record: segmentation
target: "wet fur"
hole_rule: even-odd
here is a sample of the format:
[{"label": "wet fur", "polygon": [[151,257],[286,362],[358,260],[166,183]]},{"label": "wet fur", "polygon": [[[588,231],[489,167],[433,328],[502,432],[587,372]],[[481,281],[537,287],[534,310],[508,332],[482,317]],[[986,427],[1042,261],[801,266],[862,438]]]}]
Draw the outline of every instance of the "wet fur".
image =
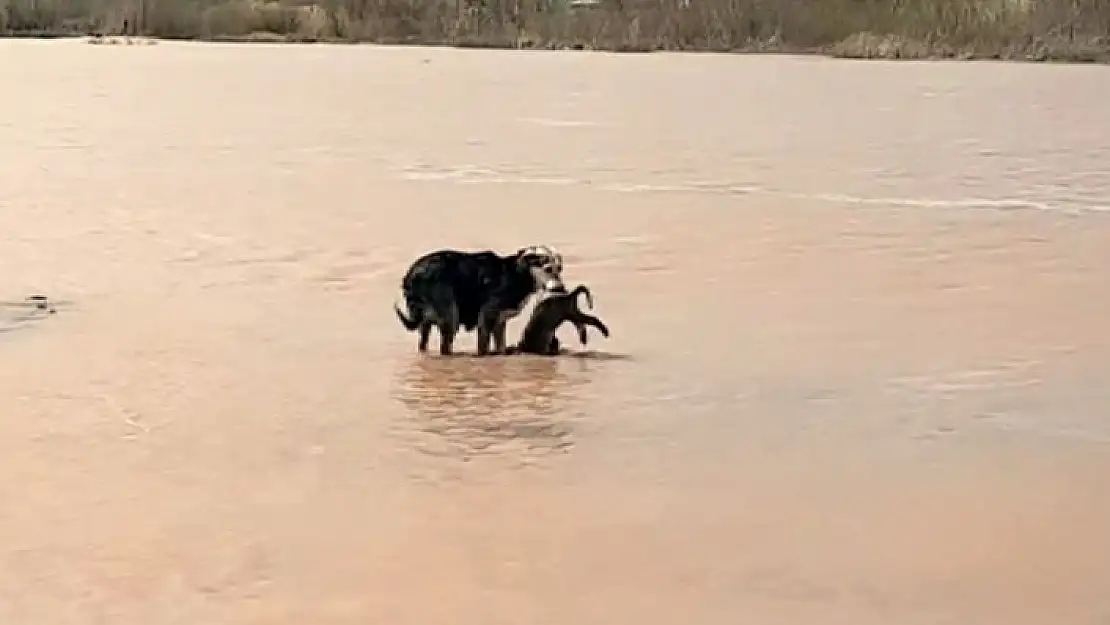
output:
[{"label": "wet fur", "polygon": [[593,308],[592,295],[586,286],[580,285],[573,290],[568,292],[546,294],[536,305],[518,344],[509,348],[506,353],[518,354],[559,355],[560,343],[556,335],[557,330],[563,323],[570,322],[575,326],[581,343],[585,345],[588,340],[587,328],[592,326],[608,338],[610,334],[605,324],[595,316],[582,312],[578,305],[578,295],[585,295],[589,308]]},{"label": "wet fur", "polygon": [[412,263],[403,278],[401,285],[407,312],[394,305],[395,313],[406,330],[419,332],[418,351],[427,351],[432,327],[437,327],[440,335],[440,354],[449,355],[453,352],[453,343],[460,329],[471,331],[477,330],[479,355],[488,354],[492,338],[495,352],[504,352],[506,348],[505,334],[508,321],[518,315],[532,295],[544,289],[548,283],[555,288],[561,288],[562,257],[556,252],[545,246],[534,246],[521,249],[509,256],[501,256],[491,251],[470,252],[447,249],[427,253]]}]

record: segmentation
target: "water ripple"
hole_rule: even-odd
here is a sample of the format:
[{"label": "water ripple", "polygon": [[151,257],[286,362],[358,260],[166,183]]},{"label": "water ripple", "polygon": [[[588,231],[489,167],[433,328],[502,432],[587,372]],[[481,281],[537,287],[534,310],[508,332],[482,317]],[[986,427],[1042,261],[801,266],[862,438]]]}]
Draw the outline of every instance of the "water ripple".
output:
[{"label": "water ripple", "polygon": [[[402,179],[413,181],[445,181],[463,184],[526,184],[572,186],[590,186],[606,191],[624,193],[685,193],[727,195],[745,195],[756,194],[800,200],[855,205],[914,208],[993,210],[1003,211],[1016,210],[1050,211],[1071,214],[1110,212],[1110,197],[1098,190],[1056,185],[1037,185],[1021,194],[1027,197],[987,197],[943,198],[883,196],[869,196],[831,192],[798,192],[753,184],[702,180],[644,183],[604,180],[595,177],[535,172],[530,173],[521,168],[495,168],[463,166],[404,165],[392,169]],[[598,170],[599,174],[616,173],[612,170]]]}]

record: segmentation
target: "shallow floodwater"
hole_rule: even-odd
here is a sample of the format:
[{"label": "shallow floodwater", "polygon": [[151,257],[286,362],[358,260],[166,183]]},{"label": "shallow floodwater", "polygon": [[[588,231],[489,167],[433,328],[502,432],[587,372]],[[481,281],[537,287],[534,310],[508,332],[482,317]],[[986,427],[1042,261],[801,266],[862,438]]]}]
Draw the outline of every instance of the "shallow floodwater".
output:
[{"label": "shallow floodwater", "polygon": [[[0,42],[0,355],[0,622],[33,624],[734,625],[738,623],[822,624],[1095,625],[1110,620],[1110,177],[1109,75],[1104,68],[958,63],[866,63],[782,57],[501,52],[403,48],[200,45],[94,46],[73,42]],[[554,244],[566,255],[568,282],[588,284],[613,337],[593,335],[584,355],[553,359],[419,356],[391,310],[406,263],[434,247],[511,250],[530,244]],[[58,315],[29,315],[22,299],[38,292],[59,300]]]}]

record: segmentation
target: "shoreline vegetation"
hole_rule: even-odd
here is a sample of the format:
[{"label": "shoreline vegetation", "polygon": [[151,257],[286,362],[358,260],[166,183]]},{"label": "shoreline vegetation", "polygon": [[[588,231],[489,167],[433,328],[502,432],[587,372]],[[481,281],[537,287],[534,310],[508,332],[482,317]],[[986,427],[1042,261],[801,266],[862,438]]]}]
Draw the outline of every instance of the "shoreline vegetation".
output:
[{"label": "shoreline vegetation", "polygon": [[821,54],[843,58],[922,59],[987,59],[1110,63],[1110,1],[1101,0],[277,0],[0,0],[0,37],[89,37],[89,43],[112,44],[152,43],[156,39],[237,42],[313,42],[436,45],[479,48],[536,49],[578,49],[627,52],[682,51]]}]

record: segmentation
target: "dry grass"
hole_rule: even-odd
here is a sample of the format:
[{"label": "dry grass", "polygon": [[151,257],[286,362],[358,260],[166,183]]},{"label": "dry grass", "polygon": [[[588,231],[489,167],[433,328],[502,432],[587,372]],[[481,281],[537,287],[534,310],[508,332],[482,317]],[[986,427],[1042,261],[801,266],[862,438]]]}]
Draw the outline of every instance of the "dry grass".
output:
[{"label": "dry grass", "polygon": [[1106,0],[587,0],[499,0],[322,0],[312,1],[200,0],[0,0],[0,32],[12,36],[93,35],[100,44],[104,36],[141,36],[159,38],[249,41],[325,41],[436,44],[481,47],[602,49],[632,51],[685,50],[760,52],[819,52],[849,58],[1000,58],[1033,60],[1110,61],[1110,3]]}]

